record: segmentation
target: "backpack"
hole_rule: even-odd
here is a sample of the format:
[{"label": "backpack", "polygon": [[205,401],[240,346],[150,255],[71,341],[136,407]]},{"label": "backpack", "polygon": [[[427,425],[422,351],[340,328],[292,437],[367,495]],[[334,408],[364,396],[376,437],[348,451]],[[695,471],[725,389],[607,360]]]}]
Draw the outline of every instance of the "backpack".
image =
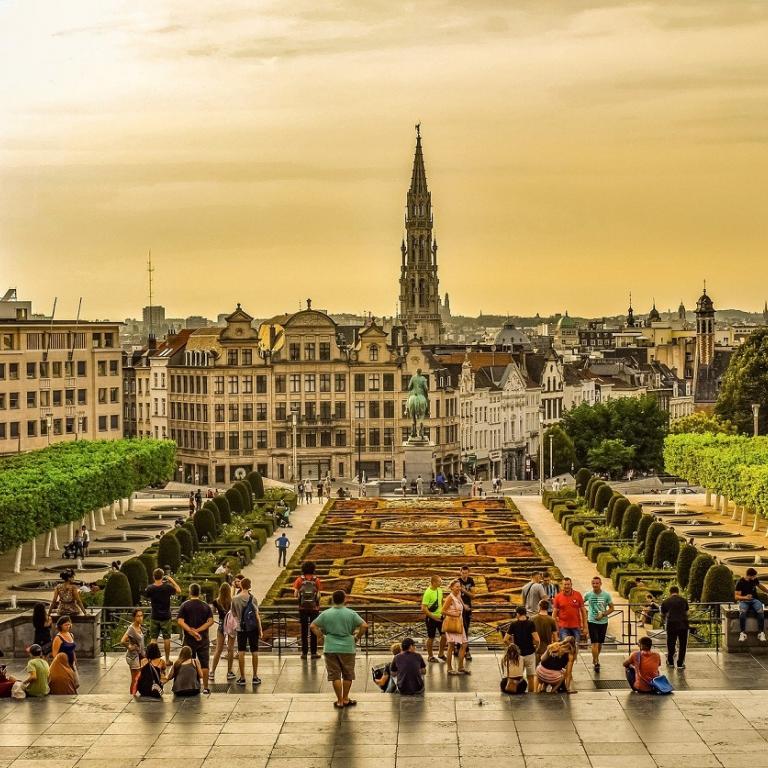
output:
[{"label": "backpack", "polygon": [[238,625],[237,620],[231,609],[226,614],[224,620],[222,630],[226,636],[233,636],[237,633]]},{"label": "backpack", "polygon": [[317,610],[318,604],[318,589],[316,580],[304,579],[298,590],[298,601],[300,610],[305,611],[313,611]]},{"label": "backpack", "polygon": [[258,629],[257,613],[254,604],[253,597],[250,595],[247,603],[243,610],[240,626],[240,631],[248,632],[252,632]]}]

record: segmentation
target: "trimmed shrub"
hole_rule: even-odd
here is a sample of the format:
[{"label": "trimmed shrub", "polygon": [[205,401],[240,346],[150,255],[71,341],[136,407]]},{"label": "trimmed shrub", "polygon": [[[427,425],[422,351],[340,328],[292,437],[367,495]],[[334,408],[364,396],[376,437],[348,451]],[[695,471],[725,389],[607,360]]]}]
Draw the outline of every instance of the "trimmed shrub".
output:
[{"label": "trimmed shrub", "polygon": [[659,534],[656,540],[653,557],[653,568],[663,568],[665,561],[673,566],[676,564],[680,548],[680,541],[675,531],[670,529],[666,529]]},{"label": "trimmed shrub", "polygon": [[[168,532],[161,537],[158,543],[158,553],[157,557],[158,563],[158,567],[162,568],[169,567],[174,574],[178,569],[181,563],[181,551],[178,539],[176,537],[174,532]],[[201,514],[197,513],[196,517]]]},{"label": "trimmed shrub", "polygon": [[131,586],[126,574],[120,571],[111,572],[106,582],[103,595],[103,606],[108,608],[121,607],[127,607],[133,605]]},{"label": "trimmed shrub", "polygon": [[245,511],[243,500],[238,490],[232,487],[225,492],[224,496],[229,505],[231,514],[238,515],[243,515]]},{"label": "trimmed shrub", "polygon": [[580,468],[577,472],[575,476],[576,491],[579,496],[584,496],[587,484],[593,476],[591,472],[586,468]]},{"label": "trimmed shrub", "polygon": [[252,489],[254,496],[258,499],[264,498],[264,486],[262,476],[256,471],[252,471],[247,475],[246,480]]},{"label": "trimmed shrub", "polygon": [[174,532],[180,547],[182,557],[187,560],[191,559],[193,552],[193,548],[192,539],[188,529],[183,526],[176,528]]},{"label": "trimmed shrub", "polygon": [[630,501],[624,496],[619,494],[619,495],[614,504],[611,519],[611,526],[621,530],[623,524],[623,520],[626,510],[630,505]]},{"label": "trimmed shrub", "polygon": [[585,486],[584,495],[585,500],[588,500],[593,486],[596,483],[601,481],[597,476],[593,476],[590,477]]},{"label": "trimmed shrub", "polygon": [[644,547],[648,531],[651,525],[654,521],[652,515],[643,513],[639,521],[637,528],[637,535],[636,539],[637,545],[640,550]]},{"label": "trimmed shrub", "polygon": [[656,541],[662,532],[666,530],[665,524],[654,520],[649,527],[646,534],[644,547],[643,548],[645,564],[649,566],[653,565]]},{"label": "trimmed shrub", "polygon": [[606,515],[609,522],[612,520],[613,511],[615,503],[622,496],[618,492],[614,492],[611,497],[608,503],[607,508]]},{"label": "trimmed shrub", "polygon": [[200,583],[201,594],[206,602],[212,603],[218,593],[219,583],[211,580],[205,580]]},{"label": "trimmed shrub", "polygon": [[194,520],[199,540],[202,541],[204,537],[211,543],[215,540],[217,532],[217,526],[215,518],[211,508],[204,505],[199,512],[196,513]]},{"label": "trimmed shrub", "polygon": [[192,549],[195,553],[199,548],[199,542],[196,529],[193,520],[188,519],[182,527],[186,529],[189,533],[192,541]]},{"label": "trimmed shrub", "polygon": [[598,540],[594,540],[592,541],[588,541],[586,545],[585,552],[587,556],[592,562],[596,563],[599,555],[605,552],[610,552],[613,544]]},{"label": "trimmed shrub", "polygon": [[595,501],[598,490],[605,485],[604,481],[600,480],[596,480],[591,486],[588,493],[588,507],[591,509],[595,509]]},{"label": "trimmed shrub", "polygon": [[643,516],[639,505],[631,504],[625,508],[622,518],[622,523],[620,531],[620,539],[631,539],[633,535],[638,529]]},{"label": "trimmed shrub", "polygon": [[618,567],[619,563],[618,559],[614,555],[609,552],[602,552],[597,557],[597,561],[596,563],[598,572],[604,577],[608,578],[613,568]]},{"label": "trimmed shrub", "polygon": [[250,486],[245,481],[237,481],[233,486],[239,492],[243,502],[245,513],[249,513],[253,508],[253,498]]},{"label": "trimmed shrub", "polygon": [[600,514],[605,514],[610,501],[614,493],[612,489],[607,483],[599,487],[595,495],[594,509]]},{"label": "trimmed shrub", "polygon": [[571,535],[572,541],[580,547],[582,546],[583,539],[590,531],[586,526],[582,525],[576,525],[572,530]]},{"label": "trimmed shrub", "polygon": [[575,512],[577,508],[576,504],[568,502],[564,503],[560,502],[553,506],[553,516],[558,523],[560,523],[563,516],[569,513]]},{"label": "trimmed shrub", "polygon": [[597,532],[592,529],[588,529],[586,534],[582,536],[579,543],[585,555],[587,554],[589,545],[597,540],[598,535]]},{"label": "trimmed shrub", "polygon": [[679,552],[677,562],[677,580],[680,588],[684,590],[688,587],[691,568],[693,562],[698,555],[698,550],[690,544],[684,543]]},{"label": "trimmed shrub", "polygon": [[720,564],[711,567],[707,572],[703,584],[701,598],[701,602],[710,603],[733,602],[734,598],[734,574],[727,566]]},{"label": "trimmed shrub", "polygon": [[688,584],[688,594],[690,602],[700,602],[701,600],[704,581],[707,573],[715,564],[714,558],[708,554],[703,553],[696,556],[691,565]]},{"label": "trimmed shrub", "polygon": [[228,514],[230,523],[233,512],[225,495],[220,494],[211,500],[216,507],[219,514],[217,518],[219,522],[218,521],[219,526]]},{"label": "trimmed shrub", "polygon": [[133,557],[122,563],[120,570],[127,577],[130,587],[132,600],[131,605],[137,606],[148,584],[148,574],[144,564],[140,559]]},{"label": "trimmed shrub", "polygon": [[149,580],[151,577],[154,570],[158,567],[156,554],[148,550],[139,555],[138,554],[138,559],[143,563]]},{"label": "trimmed shrub", "polygon": [[220,509],[218,504],[212,503],[214,502],[210,500],[204,503],[202,509],[207,509],[212,515],[214,519],[216,526],[217,533],[223,523]]}]

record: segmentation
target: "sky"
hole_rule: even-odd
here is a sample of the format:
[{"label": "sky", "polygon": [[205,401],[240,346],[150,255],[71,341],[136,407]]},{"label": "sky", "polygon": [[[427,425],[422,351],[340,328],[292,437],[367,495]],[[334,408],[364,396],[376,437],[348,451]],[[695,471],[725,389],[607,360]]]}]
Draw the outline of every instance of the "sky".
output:
[{"label": "sky", "polygon": [[414,124],[420,120],[439,251],[441,292],[449,292],[453,313],[612,315],[624,312],[630,290],[636,312],[694,305],[705,279],[716,306],[760,310],[768,294],[768,44],[768,4],[762,0],[472,0],[325,0],[189,2],[185,0],[0,1],[0,290],[13,286],[42,313],[58,298],[57,317],[74,316],[80,295],[88,319],[137,317],[148,300],[146,261],[151,248],[154,265],[154,298],[172,317],[226,313],[238,302],[256,318],[297,309],[306,298],[328,310],[392,315],[396,310],[404,207],[415,143]]}]

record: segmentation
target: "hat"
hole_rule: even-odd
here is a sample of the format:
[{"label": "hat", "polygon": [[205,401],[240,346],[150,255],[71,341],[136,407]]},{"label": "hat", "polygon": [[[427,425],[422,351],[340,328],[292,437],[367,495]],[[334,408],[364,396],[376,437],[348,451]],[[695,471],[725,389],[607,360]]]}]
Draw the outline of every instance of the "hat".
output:
[{"label": "hat", "polygon": [[42,656],[43,652],[42,647],[38,644],[31,644],[28,649],[29,653],[33,656]]}]

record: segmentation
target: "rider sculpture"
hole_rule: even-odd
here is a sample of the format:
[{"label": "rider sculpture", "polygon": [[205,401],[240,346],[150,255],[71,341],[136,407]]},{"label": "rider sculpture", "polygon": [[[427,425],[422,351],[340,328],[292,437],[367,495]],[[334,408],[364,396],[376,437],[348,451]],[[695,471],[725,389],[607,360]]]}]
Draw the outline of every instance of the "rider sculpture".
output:
[{"label": "rider sculpture", "polygon": [[424,430],[423,419],[429,414],[429,405],[427,379],[423,376],[420,367],[409,381],[408,388],[409,393],[406,404],[406,409],[408,414],[412,421],[412,426],[409,440],[414,440],[424,441]]}]

